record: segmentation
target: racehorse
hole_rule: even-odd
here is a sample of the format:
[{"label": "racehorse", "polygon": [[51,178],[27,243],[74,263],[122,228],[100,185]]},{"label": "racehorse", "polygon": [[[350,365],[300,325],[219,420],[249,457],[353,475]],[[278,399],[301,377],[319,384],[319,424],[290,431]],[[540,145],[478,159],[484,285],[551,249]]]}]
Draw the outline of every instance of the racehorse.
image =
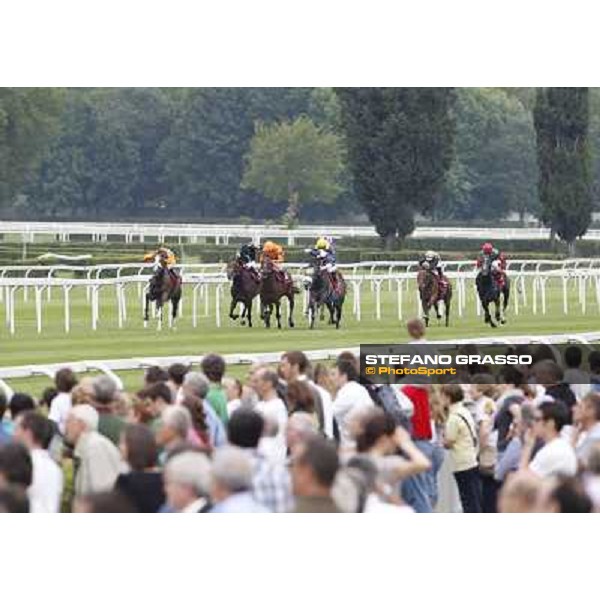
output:
[{"label": "racehorse", "polygon": [[260,275],[256,272],[245,268],[241,261],[237,259],[230,262],[227,267],[227,277],[232,281],[231,292],[232,299],[230,306],[229,316],[232,320],[236,320],[239,316],[234,312],[239,302],[243,307],[240,319],[241,324],[245,325],[245,318],[247,317],[248,326],[252,328],[252,309],[253,299],[258,295],[260,287]]},{"label": "racehorse", "polygon": [[478,294],[484,313],[484,317],[485,323],[489,323],[491,327],[497,327],[489,311],[489,303],[495,303],[495,319],[501,324],[507,323],[504,314],[508,307],[510,292],[510,283],[508,278],[505,274],[503,287],[500,285],[492,269],[492,259],[488,256],[484,256],[481,268],[476,277],[476,286]]},{"label": "racehorse", "polygon": [[161,267],[152,277],[148,290],[145,297],[144,322],[144,327],[148,327],[149,315],[149,307],[151,302],[154,302],[157,313],[157,329],[162,330],[163,306],[170,301],[172,310],[170,316],[169,326],[173,328],[178,313],[178,309],[182,294],[182,283],[181,276],[177,274],[173,274],[166,265],[166,262],[161,262]]},{"label": "racehorse", "polygon": [[329,324],[335,324],[336,328],[339,329],[342,313],[342,309],[346,294],[346,284],[341,272],[337,272],[337,281],[335,284],[330,274],[323,270],[321,261],[317,259],[314,262],[313,273],[309,288],[309,297],[308,312],[310,324],[310,328],[313,329],[315,324],[316,314],[324,304],[327,308],[330,315]]},{"label": "racehorse", "polygon": [[261,317],[264,322],[266,327],[270,328],[270,320],[274,306],[278,329],[281,328],[281,298],[286,297],[289,303],[289,311],[288,324],[290,328],[294,328],[293,313],[295,303],[294,296],[299,291],[293,284],[291,278],[281,279],[273,262],[270,258],[264,256],[261,271],[260,293],[261,309]]},{"label": "racehorse", "polygon": [[448,327],[449,323],[452,293],[452,286],[449,280],[445,277],[446,287],[444,292],[441,288],[439,279],[430,268],[421,268],[418,273],[417,278],[417,283],[424,317],[425,325],[429,326],[429,312],[433,306],[438,320],[442,318],[439,307],[440,302],[444,302],[445,325]]}]

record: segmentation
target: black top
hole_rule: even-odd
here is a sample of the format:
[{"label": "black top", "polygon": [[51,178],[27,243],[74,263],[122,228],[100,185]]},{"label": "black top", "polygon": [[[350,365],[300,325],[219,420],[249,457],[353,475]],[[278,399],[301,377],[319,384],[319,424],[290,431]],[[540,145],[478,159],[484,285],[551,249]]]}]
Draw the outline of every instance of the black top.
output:
[{"label": "black top", "polygon": [[151,472],[136,471],[125,474],[122,474],[118,477],[114,488],[124,494],[133,504],[137,508],[138,512],[151,513],[155,513],[164,505],[165,501],[162,476],[160,472]]}]

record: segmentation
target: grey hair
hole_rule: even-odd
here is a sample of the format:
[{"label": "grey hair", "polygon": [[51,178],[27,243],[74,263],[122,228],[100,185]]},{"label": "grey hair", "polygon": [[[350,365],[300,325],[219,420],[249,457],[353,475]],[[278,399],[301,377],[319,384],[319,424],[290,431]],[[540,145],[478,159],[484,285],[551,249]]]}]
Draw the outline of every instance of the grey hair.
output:
[{"label": "grey hair", "polygon": [[206,497],[209,495],[210,483],[210,462],[206,456],[199,452],[193,452],[187,451],[176,455],[167,462],[165,468],[165,478],[168,482],[191,487],[199,497]]},{"label": "grey hair", "polygon": [[188,389],[192,394],[202,399],[205,399],[208,393],[209,387],[209,381],[202,373],[196,372],[189,372],[184,376],[183,387]]},{"label": "grey hair", "polygon": [[161,419],[164,425],[172,429],[182,438],[186,439],[192,424],[192,420],[189,412],[185,407],[179,406],[169,406],[163,411]]},{"label": "grey hair", "polygon": [[115,400],[118,389],[114,380],[110,377],[106,375],[101,375],[93,379],[93,388],[95,401],[99,404],[103,405],[107,405],[111,403]]},{"label": "grey hair", "polygon": [[220,484],[232,493],[241,492],[249,490],[252,486],[253,468],[250,458],[244,450],[230,446],[217,448],[213,455],[212,474],[213,480]]},{"label": "grey hair", "polygon": [[303,437],[309,436],[318,432],[318,430],[312,417],[308,413],[300,411],[289,416],[286,427],[288,431],[293,431]]}]

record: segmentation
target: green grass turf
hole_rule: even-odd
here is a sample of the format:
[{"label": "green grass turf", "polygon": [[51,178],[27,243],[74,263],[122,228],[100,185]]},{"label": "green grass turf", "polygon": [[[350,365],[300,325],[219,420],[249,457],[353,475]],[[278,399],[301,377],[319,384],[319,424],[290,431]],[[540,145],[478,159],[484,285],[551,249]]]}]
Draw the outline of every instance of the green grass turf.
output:
[{"label": "green grass turf", "polygon": [[[141,315],[141,303],[137,295],[137,285],[127,287],[128,319],[122,329],[118,328],[114,289],[102,290],[98,331],[91,330],[91,311],[82,289],[73,289],[71,293],[71,333],[64,333],[64,310],[61,289],[54,288],[51,301],[44,301],[42,334],[36,332],[35,305],[31,289],[28,302],[24,302],[22,290],[17,293],[16,332],[12,336],[6,327],[4,307],[0,302],[0,366],[6,366],[66,362],[73,360],[201,354],[210,351],[224,353],[272,351],[295,349],[341,348],[366,343],[388,343],[406,340],[404,320],[417,314],[415,287],[404,293],[403,321],[398,320],[395,287],[389,292],[385,283],[382,288],[382,313],[380,321],[376,319],[374,297],[367,285],[363,283],[362,298],[362,318],[359,322],[352,313],[352,294],[347,298],[341,330],[337,330],[320,321],[316,329],[311,331],[302,312],[302,302],[298,300],[295,315],[297,328],[267,329],[258,321],[255,308],[255,327],[250,329],[228,320],[229,291],[225,289],[221,303],[222,327],[216,328],[214,310],[214,290],[210,291],[210,316],[203,316],[204,304],[199,302],[198,328],[192,328],[190,291],[184,295],[183,317],[178,320],[176,330],[156,331],[154,321],[144,330]],[[428,339],[445,339],[515,334],[529,335],[591,331],[599,329],[600,315],[592,288],[587,291],[587,313],[583,314],[578,304],[575,283],[569,287],[569,315],[563,315],[561,287],[559,280],[549,280],[547,288],[547,313],[542,315],[539,301],[537,315],[533,315],[531,288],[528,284],[528,307],[521,306],[519,315],[515,315],[512,299],[506,325],[493,330],[476,315],[475,300],[472,289],[468,286],[467,305],[463,318],[459,317],[454,306],[450,328],[433,323],[428,332]],[[20,389],[38,390],[51,382],[43,377],[12,383]],[[126,385],[138,386],[140,377],[139,372],[123,373]]]}]

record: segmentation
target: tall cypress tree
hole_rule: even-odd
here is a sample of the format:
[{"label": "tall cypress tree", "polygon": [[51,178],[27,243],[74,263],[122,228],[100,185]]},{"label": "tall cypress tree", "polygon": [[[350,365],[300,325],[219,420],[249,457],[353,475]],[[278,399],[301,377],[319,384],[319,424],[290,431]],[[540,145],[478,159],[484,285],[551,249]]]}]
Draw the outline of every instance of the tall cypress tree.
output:
[{"label": "tall cypress tree", "polygon": [[589,115],[589,97],[588,88],[539,88],[536,93],[536,102],[534,110],[534,122],[536,134],[538,170],[538,192],[542,210],[541,216],[544,223],[551,228],[552,232],[569,245],[569,252],[574,253],[575,240],[585,234],[591,221],[592,204],[590,157],[588,143]]},{"label": "tall cypress tree", "polygon": [[452,109],[455,99],[454,88],[337,88],[341,106],[342,127],[346,137],[349,163],[358,197],[377,231],[389,247],[399,238],[403,238],[413,231],[415,211],[425,212],[431,209],[452,161],[455,127]]}]

